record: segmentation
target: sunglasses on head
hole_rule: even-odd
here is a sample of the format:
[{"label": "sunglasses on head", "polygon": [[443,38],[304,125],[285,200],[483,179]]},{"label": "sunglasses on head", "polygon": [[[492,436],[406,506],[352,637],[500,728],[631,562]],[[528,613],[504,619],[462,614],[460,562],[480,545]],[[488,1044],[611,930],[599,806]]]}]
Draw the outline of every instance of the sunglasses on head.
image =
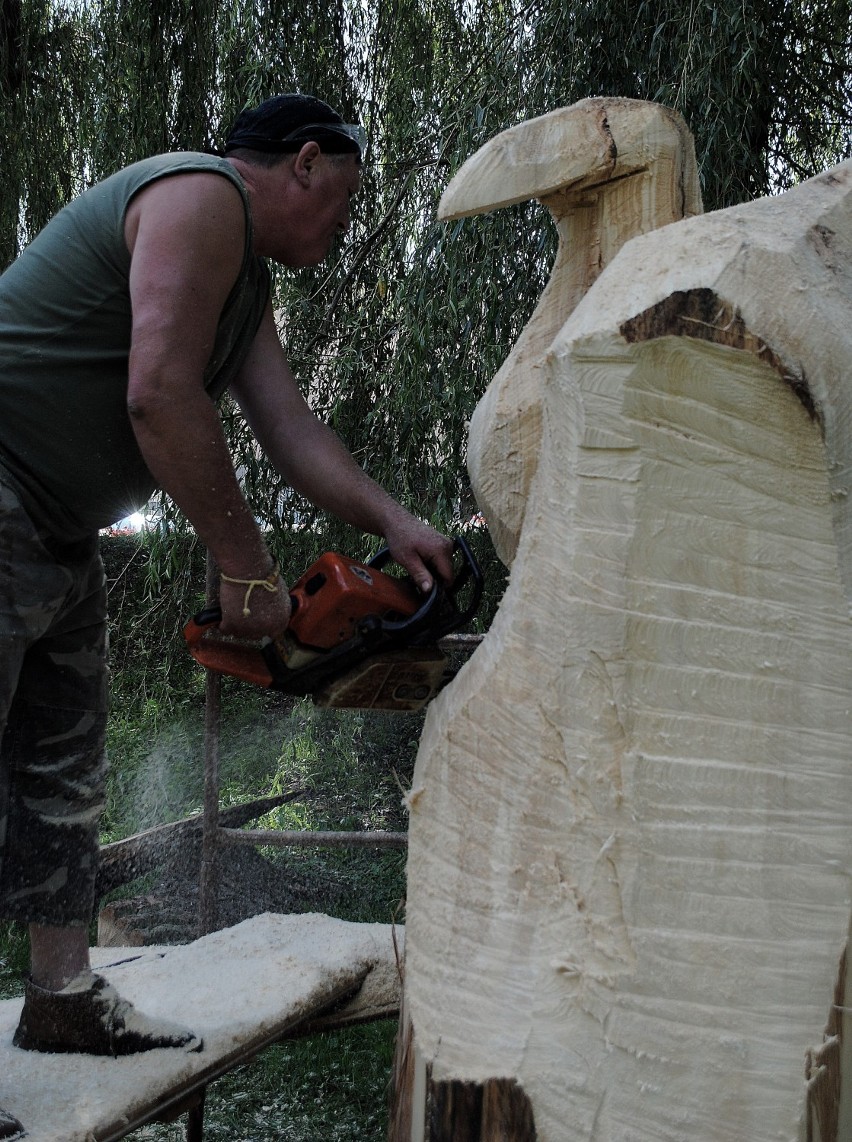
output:
[{"label": "sunglasses on head", "polygon": [[367,135],[365,129],[360,124],[310,123],[301,126],[282,138],[279,142],[296,142],[301,140],[308,141],[312,139],[321,140],[329,135],[346,138],[355,143],[362,157],[366,151],[367,141]]}]

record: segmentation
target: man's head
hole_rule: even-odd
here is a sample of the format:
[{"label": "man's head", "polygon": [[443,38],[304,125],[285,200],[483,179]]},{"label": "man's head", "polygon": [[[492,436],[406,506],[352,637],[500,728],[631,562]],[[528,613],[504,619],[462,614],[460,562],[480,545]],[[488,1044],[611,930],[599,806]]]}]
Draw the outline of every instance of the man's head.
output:
[{"label": "man's head", "polygon": [[361,126],[344,123],[343,118],[327,104],[316,97],[293,92],[269,98],[256,107],[243,110],[238,116],[226,141],[225,154],[257,165],[274,166],[286,156],[298,153],[303,145],[310,141],[315,141],[324,155],[353,155],[360,164],[367,139]]},{"label": "man's head", "polygon": [[311,96],[290,94],[274,97],[239,115],[225,145],[226,158],[240,171],[251,199],[255,253],[292,267],[316,265],[327,256],[336,238],[345,233],[350,223],[350,200],[361,186],[360,168],[364,138],[362,127],[344,123],[341,116],[324,102]]}]

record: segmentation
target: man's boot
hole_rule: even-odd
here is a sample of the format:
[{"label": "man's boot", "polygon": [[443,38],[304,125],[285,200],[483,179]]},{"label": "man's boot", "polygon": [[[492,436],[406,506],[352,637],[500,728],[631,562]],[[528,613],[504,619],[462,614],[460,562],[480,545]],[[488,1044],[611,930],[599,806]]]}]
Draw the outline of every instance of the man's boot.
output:
[{"label": "man's boot", "polygon": [[44,1052],[123,1056],[160,1048],[178,1048],[189,1052],[202,1050],[203,1042],[189,1030],[176,1024],[147,1016],[119,996],[115,989],[102,977],[88,971],[82,973],[65,988],[58,992],[46,991],[28,980],[25,989],[25,1002],[12,1043],[19,1048]]},{"label": "man's boot", "polygon": [[13,1142],[13,1140],[20,1139],[24,1137],[26,1133],[21,1123],[10,1113],[0,1106],[0,1139],[4,1142]]}]

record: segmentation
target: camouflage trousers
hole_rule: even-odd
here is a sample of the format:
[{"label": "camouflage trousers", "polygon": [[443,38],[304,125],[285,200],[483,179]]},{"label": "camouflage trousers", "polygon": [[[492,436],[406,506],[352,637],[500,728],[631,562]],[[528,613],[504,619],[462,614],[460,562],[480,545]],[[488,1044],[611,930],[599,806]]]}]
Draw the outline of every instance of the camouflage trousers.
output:
[{"label": "camouflage trousers", "polygon": [[106,766],[104,746],[107,700],[105,580],[96,535],[74,543],[60,542],[35,527],[13,491],[0,480],[0,798],[0,915],[8,919],[60,926],[86,926],[92,910],[97,860],[98,822],[103,807]]}]

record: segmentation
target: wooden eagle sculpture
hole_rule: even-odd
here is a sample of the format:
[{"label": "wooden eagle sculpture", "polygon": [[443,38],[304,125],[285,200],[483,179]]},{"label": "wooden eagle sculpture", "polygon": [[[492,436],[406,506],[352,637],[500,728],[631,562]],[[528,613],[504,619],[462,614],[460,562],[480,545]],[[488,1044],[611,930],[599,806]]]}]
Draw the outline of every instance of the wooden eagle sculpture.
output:
[{"label": "wooden eagle sculpture", "polygon": [[511,578],[493,625],[472,659],[429,710],[411,788],[404,1004],[413,1038],[414,1087],[394,1138],[522,1142],[836,1142],[852,1138],[852,1045],[845,965],[852,891],[852,163],[843,164],[777,197],[702,215],[692,143],[682,120],[660,106],[624,100],[592,99],[509,129],[468,160],[443,195],[440,213],[446,219],[537,197],[555,217],[561,239],[553,276],[527,329],[478,407],[470,432],[470,467],[477,498]]}]

